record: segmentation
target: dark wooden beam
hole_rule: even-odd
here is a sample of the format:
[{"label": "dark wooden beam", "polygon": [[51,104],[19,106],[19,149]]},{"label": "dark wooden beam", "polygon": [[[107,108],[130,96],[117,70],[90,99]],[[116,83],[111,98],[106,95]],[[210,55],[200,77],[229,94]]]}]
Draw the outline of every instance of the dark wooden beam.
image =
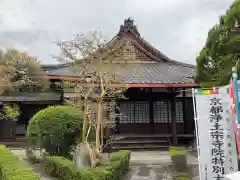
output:
[{"label": "dark wooden beam", "polygon": [[27,104],[42,105],[57,105],[61,104],[61,101],[60,100],[56,101],[48,100],[50,101],[22,101],[21,104]]},{"label": "dark wooden beam", "polygon": [[174,146],[177,145],[178,141],[177,143],[177,130],[176,115],[176,105],[174,97],[172,97],[171,102],[171,111],[172,127],[172,143]]},{"label": "dark wooden beam", "polygon": [[187,133],[188,133],[188,128],[187,127],[188,123],[187,119],[188,121],[186,114],[186,88],[184,88],[183,91],[183,113],[184,127],[184,132]]},{"label": "dark wooden beam", "polygon": [[[116,122],[116,126],[115,130],[116,134],[119,134],[119,128],[120,120],[120,116],[116,116],[115,120]],[[122,113],[120,111],[120,103],[122,103],[118,100],[116,100],[116,103],[118,108],[115,109],[115,113],[118,114]]]},{"label": "dark wooden beam", "polygon": [[154,101],[151,97],[149,100],[149,106],[150,114],[149,115],[151,127],[151,134],[152,134],[156,133],[154,131],[154,106],[153,108]]}]

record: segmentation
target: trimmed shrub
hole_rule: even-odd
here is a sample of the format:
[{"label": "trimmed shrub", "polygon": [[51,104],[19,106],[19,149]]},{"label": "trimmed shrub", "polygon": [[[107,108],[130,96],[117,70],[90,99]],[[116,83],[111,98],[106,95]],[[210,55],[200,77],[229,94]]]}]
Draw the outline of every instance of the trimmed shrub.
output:
[{"label": "trimmed shrub", "polygon": [[120,152],[112,153],[110,156],[110,160],[108,164],[106,165],[97,167],[92,169],[90,168],[82,169],[78,170],[72,161],[63,157],[55,156],[48,156],[45,158],[45,162],[47,167],[48,173],[50,173],[54,176],[58,177],[63,180],[119,180],[123,173],[127,171],[129,167],[130,155],[130,151],[118,151]]},{"label": "trimmed shrub", "polygon": [[182,147],[170,147],[169,150],[170,155],[172,162],[173,166],[177,172],[186,172],[187,170],[187,161],[186,157],[187,153],[186,149]]},{"label": "trimmed shrub", "polygon": [[3,180],[40,180],[40,177],[34,172],[29,168],[16,156],[9,150],[4,146],[2,145],[0,145],[0,179]]},{"label": "trimmed shrub", "polygon": [[28,141],[32,148],[39,148],[44,149],[51,155],[56,155],[60,156],[69,157],[70,155],[72,145],[76,145],[77,139],[75,138],[80,137],[80,131],[82,126],[83,118],[83,114],[80,109],[69,106],[51,106],[36,113],[29,123],[27,130],[27,135]]},{"label": "trimmed shrub", "polygon": [[179,175],[175,174],[173,178],[173,180],[191,180],[193,179],[187,176]]},{"label": "trimmed shrub", "polygon": [[185,148],[183,147],[170,147],[169,150],[170,157],[179,156],[185,156],[187,153]]}]

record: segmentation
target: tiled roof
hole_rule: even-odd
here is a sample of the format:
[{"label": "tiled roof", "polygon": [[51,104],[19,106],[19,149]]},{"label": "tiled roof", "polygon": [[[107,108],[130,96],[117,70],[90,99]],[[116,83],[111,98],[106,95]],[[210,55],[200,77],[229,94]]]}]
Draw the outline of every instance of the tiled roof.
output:
[{"label": "tiled roof", "polygon": [[56,76],[76,76],[74,77],[78,76],[78,74],[72,70],[71,69],[70,67],[63,67],[65,68],[53,69],[46,71],[47,75]]},{"label": "tiled roof", "polygon": [[[147,55],[144,57],[150,57],[150,63],[143,63],[135,64],[133,63],[127,64],[125,68],[118,68],[118,72],[116,73],[118,77],[123,83],[130,84],[160,84],[158,83],[165,84],[185,84],[194,83],[195,70],[195,66],[188,64],[176,61],[171,59],[155,48],[142,38],[139,33],[137,27],[133,23],[134,21],[129,18],[124,21],[124,25],[121,26],[118,34],[108,43],[115,43],[119,41],[123,38],[125,38],[126,33],[130,32],[133,36],[132,43],[135,44],[135,42],[146,50],[148,53],[152,54],[154,59]],[[48,75],[57,76],[80,76],[73,72],[69,66],[71,64],[63,64],[65,65],[50,66],[45,68]],[[142,59],[138,59],[139,61],[144,60]],[[142,51],[141,49],[141,53],[145,53]]]},{"label": "tiled roof", "polygon": [[9,95],[1,95],[0,98],[0,102],[27,102],[44,101],[60,101],[61,99],[61,94],[59,93],[33,93],[19,92]]},{"label": "tiled roof", "polygon": [[135,68],[128,69],[128,73],[125,75],[121,77],[122,82],[126,83],[127,84],[185,84],[194,83],[195,69],[195,68],[178,65],[174,64],[166,63],[159,63],[157,64],[143,64]]},{"label": "tiled roof", "polygon": [[[119,69],[121,68],[114,68],[118,70],[118,72],[116,72],[118,79],[127,84],[143,84],[141,83],[150,84],[157,84],[161,83],[166,84],[179,84],[194,83],[195,69],[194,67],[188,66],[178,65],[180,64],[167,63],[163,62],[165,63],[143,64],[130,64],[126,65],[126,67]],[[48,71],[48,74],[54,76],[74,76],[74,74],[77,76],[74,72],[69,69],[64,68],[64,70],[58,69],[59,70]]]}]

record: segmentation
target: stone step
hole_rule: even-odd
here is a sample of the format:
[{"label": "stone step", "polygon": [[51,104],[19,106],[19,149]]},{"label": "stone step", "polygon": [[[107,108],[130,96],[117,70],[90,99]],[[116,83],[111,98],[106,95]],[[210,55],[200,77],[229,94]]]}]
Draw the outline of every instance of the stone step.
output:
[{"label": "stone step", "polygon": [[142,140],[122,140],[112,141],[112,144],[153,144],[160,143],[168,144],[170,143],[166,140],[164,140],[158,139],[160,140],[154,139],[144,139]]},{"label": "stone step", "polygon": [[25,138],[21,138],[22,137],[18,138],[14,138],[14,139],[9,138],[5,138],[1,140],[0,139],[0,144],[2,144],[10,148],[16,148],[27,147],[28,145],[27,139]]},{"label": "stone step", "polygon": [[25,137],[20,137],[22,136],[18,137],[7,137],[0,139],[0,142],[27,142],[27,138]]},{"label": "stone step", "polygon": [[153,137],[162,138],[170,138],[173,136],[166,134],[114,134],[116,135],[112,135],[117,138],[123,137],[128,138],[155,138]]},{"label": "stone step", "polygon": [[114,139],[111,143],[111,146],[113,150],[119,150],[123,149],[132,150],[149,150],[168,149],[171,144],[171,142],[170,137],[159,134],[135,134],[134,135],[128,134],[121,134],[117,135],[114,135]]},{"label": "stone step", "polygon": [[114,141],[158,141],[169,142],[170,145],[171,141],[171,138],[169,137],[160,136],[156,135],[151,135],[153,136],[149,135],[114,135],[113,137]]},{"label": "stone step", "polygon": [[114,146],[113,145],[112,150],[168,150],[169,146],[167,145],[149,145],[143,144],[145,145],[129,145],[123,146],[125,145],[119,146]]}]

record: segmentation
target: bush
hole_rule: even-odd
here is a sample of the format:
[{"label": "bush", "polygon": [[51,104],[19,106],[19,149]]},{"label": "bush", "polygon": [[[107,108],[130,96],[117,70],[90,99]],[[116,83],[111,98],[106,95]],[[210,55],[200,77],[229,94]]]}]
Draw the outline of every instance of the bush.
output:
[{"label": "bush", "polygon": [[80,136],[80,132],[83,120],[83,114],[81,110],[70,106],[51,106],[36,113],[29,123],[27,130],[27,137],[30,144],[33,148],[39,148],[44,149],[51,155],[56,155],[60,156],[69,157],[72,145],[76,145],[76,138]]},{"label": "bush", "polygon": [[187,161],[186,157],[187,153],[186,149],[182,147],[170,147],[169,151],[173,166],[177,172],[187,172]]},{"label": "bush", "polygon": [[124,172],[128,170],[129,167],[130,153],[129,151],[118,151],[120,152],[113,153],[111,154],[109,163],[106,165],[97,167],[92,169],[90,168],[82,169],[78,170],[72,161],[63,157],[55,156],[48,156],[45,158],[45,162],[47,167],[48,173],[50,173],[53,175],[58,177],[63,180],[119,180],[121,176]]},{"label": "bush", "polygon": [[193,179],[185,175],[179,175],[176,173],[175,175],[174,173],[173,180],[190,180]]},{"label": "bush", "polygon": [[179,156],[185,156],[187,153],[185,148],[183,147],[170,147],[169,150],[170,157]]},{"label": "bush", "polygon": [[40,180],[40,177],[36,174],[29,168],[25,166],[25,165],[22,161],[3,145],[0,145],[0,179],[3,180]]}]

